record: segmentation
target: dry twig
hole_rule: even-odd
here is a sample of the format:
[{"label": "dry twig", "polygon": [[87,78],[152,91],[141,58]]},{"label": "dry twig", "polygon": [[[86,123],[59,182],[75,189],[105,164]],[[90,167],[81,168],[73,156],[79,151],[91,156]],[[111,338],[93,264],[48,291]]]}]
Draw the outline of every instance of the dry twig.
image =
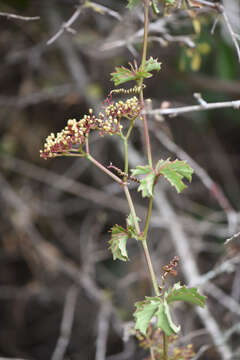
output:
[{"label": "dry twig", "polygon": [[65,301],[64,309],[63,314],[60,331],[60,336],[57,342],[56,347],[52,355],[51,360],[63,360],[68,344],[69,344],[71,335],[74,318],[75,308],[76,308],[78,292],[78,288],[75,286],[71,286],[67,293]]},{"label": "dry twig", "polygon": [[28,21],[39,20],[40,18],[39,16],[31,17],[27,17],[15,14],[8,13],[2,12],[0,12],[0,16],[5,17],[8,19],[15,19],[19,20]]}]

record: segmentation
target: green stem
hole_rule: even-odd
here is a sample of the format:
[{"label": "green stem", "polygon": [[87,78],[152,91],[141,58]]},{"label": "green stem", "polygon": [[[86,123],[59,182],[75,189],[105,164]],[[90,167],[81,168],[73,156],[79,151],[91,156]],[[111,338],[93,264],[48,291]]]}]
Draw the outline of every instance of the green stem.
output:
[{"label": "green stem", "polygon": [[155,274],[152,264],[149,251],[146,240],[143,240],[142,243],[145,256],[148,267],[151,277],[151,278],[155,293],[158,296],[160,296],[160,292],[158,286],[158,285]]},{"label": "green stem", "polygon": [[145,0],[144,3],[144,36],[143,43],[142,60],[141,65],[143,68],[146,62],[147,49],[148,41],[148,31],[149,13],[149,0]]},{"label": "green stem", "polygon": [[[128,173],[128,141],[126,137],[121,138],[123,139],[124,145],[124,171],[127,175]],[[126,179],[125,180],[126,182]]]},{"label": "green stem", "polygon": [[144,232],[144,239],[148,238],[147,237],[148,230],[149,228],[151,215],[153,202],[153,197],[154,196],[150,197],[148,207],[147,215],[145,223]]},{"label": "green stem", "polygon": [[138,235],[140,235],[140,229],[137,218],[134,205],[127,185],[126,182],[123,186],[127,201],[128,201],[129,206],[131,215],[132,215],[133,220],[135,229]]},{"label": "green stem", "polygon": [[[141,66],[143,68],[144,68],[146,61],[147,52],[148,38],[148,33],[149,13],[149,0],[145,0],[144,7],[144,29],[143,48]],[[144,127],[144,134],[146,143],[148,162],[149,164],[152,168],[152,158],[150,140],[147,122],[147,118],[145,113],[142,115]],[[141,78],[138,83],[138,85],[141,89],[139,97],[140,97],[140,102],[143,110],[144,108],[143,86],[143,78]]]},{"label": "green stem", "polygon": [[163,331],[163,360],[168,360],[168,337]]}]

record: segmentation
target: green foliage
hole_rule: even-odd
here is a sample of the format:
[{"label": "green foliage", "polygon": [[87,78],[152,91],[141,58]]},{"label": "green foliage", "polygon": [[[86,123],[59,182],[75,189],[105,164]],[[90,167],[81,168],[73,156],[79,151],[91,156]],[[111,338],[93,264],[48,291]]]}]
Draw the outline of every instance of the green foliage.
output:
[{"label": "green foliage", "polygon": [[183,189],[187,187],[183,182],[182,179],[185,178],[191,182],[192,178],[193,170],[185,161],[177,160],[173,161],[167,160],[159,160],[154,170],[149,165],[143,166],[137,166],[136,169],[132,169],[132,176],[141,175],[147,175],[140,180],[140,184],[137,191],[142,191],[142,197],[149,197],[153,196],[154,187],[156,183],[159,176],[162,175],[169,181],[171,185],[175,187],[179,194]]},{"label": "green foliage", "polygon": [[[127,229],[131,235],[131,237],[137,240],[139,240],[139,238],[137,234],[135,229],[135,225],[133,219],[132,214],[128,214],[130,215],[128,216],[126,221],[127,225]],[[136,217],[137,222],[139,223],[142,220],[138,217]]]},{"label": "green foliage", "polygon": [[139,73],[141,73],[143,78],[149,78],[153,76],[151,73],[151,71],[160,71],[161,67],[161,63],[156,59],[153,59],[153,57],[150,57],[146,62],[144,66],[145,67],[140,67],[140,69]]},{"label": "green foliage", "polygon": [[166,294],[166,300],[168,304],[177,301],[183,301],[191,303],[197,305],[201,307],[204,307],[206,302],[206,297],[199,294],[197,290],[197,288],[188,288],[184,285],[182,287],[178,281],[171,289],[170,288]]},{"label": "green foliage", "polygon": [[161,300],[157,297],[146,297],[144,301],[140,301],[135,303],[136,311],[134,312],[135,324],[135,329],[140,331],[142,334],[146,335],[146,331],[149,324],[152,318],[156,312],[160,303],[159,300]]},{"label": "green foliage", "polygon": [[164,301],[158,309],[157,314],[156,312],[157,320],[157,327],[161,328],[165,334],[169,336],[172,335],[177,334],[180,330],[180,326],[175,325],[171,317],[170,310],[170,309],[166,301]]},{"label": "green foliage", "polygon": [[129,64],[130,68],[127,68],[123,66],[115,68],[115,72],[111,73],[111,79],[114,83],[115,86],[125,83],[129,81],[138,81],[145,78],[149,78],[152,77],[151,71],[159,71],[161,68],[161,63],[159,63],[157,59],[153,59],[151,56],[146,62],[144,66],[140,66],[140,69],[135,62],[134,67],[130,62]]},{"label": "green foliage", "polygon": [[193,170],[187,163],[186,161],[174,160],[176,161],[169,161],[159,160],[156,167],[156,172],[157,170],[158,174],[163,175],[171,184],[171,185],[175,187],[178,193],[180,193],[186,186],[181,179],[185,178],[191,182],[192,178]]},{"label": "green foliage", "polygon": [[147,165],[148,166],[137,166],[136,169],[132,169],[132,176],[141,175],[146,175],[144,178],[140,180],[140,184],[138,188],[138,191],[142,191],[142,197],[149,197],[153,196],[153,191],[156,175],[154,171],[151,167]]},{"label": "green foliage", "polygon": [[128,0],[128,3],[127,8],[130,8],[128,9],[133,10],[133,8],[137,6],[139,4],[140,0]]},{"label": "green foliage", "polygon": [[180,283],[176,283],[169,291],[165,292],[164,297],[146,297],[144,301],[142,301],[135,303],[136,309],[134,315],[136,323],[135,325],[135,329],[140,331],[141,333],[145,335],[149,324],[154,315],[156,316],[157,322],[157,327],[161,329],[168,336],[176,334],[180,331],[180,326],[178,326],[173,322],[170,311],[170,305],[176,301],[182,301],[194,304],[204,308],[205,305],[206,297],[199,294],[196,288],[188,288],[185,286],[181,286]]},{"label": "green foliage", "polygon": [[112,253],[113,257],[114,260],[118,259],[124,261],[125,261],[129,260],[128,255],[126,248],[126,244],[130,234],[129,234],[128,230],[125,229],[119,225],[116,225],[112,227],[111,232],[112,235],[110,241],[109,240],[110,247],[109,247]]},{"label": "green foliage", "polygon": [[165,332],[168,336],[176,334],[180,331],[180,327],[175,325],[171,318],[170,310],[168,304],[165,299],[164,301],[159,297],[146,297],[144,301],[142,301],[135,303],[136,309],[134,315],[136,322],[135,329],[140,331],[141,333],[145,335],[149,324],[154,315],[157,319],[157,326]]},{"label": "green foliage", "polygon": [[137,79],[136,78],[136,74],[133,70],[133,69],[130,70],[125,67],[121,66],[122,67],[117,67],[115,68],[115,72],[111,73],[112,78],[111,79],[114,83],[115,86],[125,83],[129,81]]}]

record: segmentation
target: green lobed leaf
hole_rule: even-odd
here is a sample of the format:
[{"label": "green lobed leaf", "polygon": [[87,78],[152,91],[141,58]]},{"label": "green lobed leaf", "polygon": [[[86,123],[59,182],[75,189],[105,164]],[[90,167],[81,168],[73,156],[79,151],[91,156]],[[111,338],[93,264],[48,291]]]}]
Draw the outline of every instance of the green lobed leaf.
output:
[{"label": "green lobed leaf", "polygon": [[[127,225],[130,226],[134,227],[134,223],[132,214],[130,213],[128,217],[127,218]],[[141,220],[138,216],[137,218],[136,216],[137,220],[138,223],[142,221]]]},{"label": "green lobed leaf", "polygon": [[168,336],[177,334],[180,330],[180,326],[175,325],[171,317],[170,310],[170,309],[166,301],[164,299],[164,302],[160,304],[156,313],[157,319],[157,326],[163,330]]},{"label": "green lobed leaf", "polygon": [[146,72],[155,71],[153,70],[158,71],[161,69],[161,64],[157,59],[153,59],[153,57],[150,57],[146,62],[145,67],[144,65],[144,69]]},{"label": "green lobed leaf", "polygon": [[125,229],[119,225],[116,225],[112,227],[111,232],[112,233],[110,241],[109,240],[110,247],[109,247],[112,253],[113,257],[114,260],[118,259],[124,261],[125,261],[129,260],[128,255],[126,248],[126,243],[129,237],[129,231]]},{"label": "green lobed leaf", "polygon": [[114,83],[115,86],[122,84],[129,81],[137,79],[136,78],[136,74],[131,70],[125,67],[121,66],[122,67],[116,67],[115,69],[116,71],[110,74],[112,75],[111,79]]},{"label": "green lobed leaf", "polygon": [[153,169],[149,165],[143,166],[139,166],[141,165],[137,166],[136,165],[136,169],[131,169],[132,175],[132,176],[141,175],[146,175],[145,177],[140,180],[140,184],[138,188],[138,191],[142,191],[142,196],[145,197],[149,197],[153,196],[153,188],[156,176],[156,175]]},{"label": "green lobed leaf", "polygon": [[134,315],[135,321],[135,329],[140,331],[142,334],[146,335],[147,328],[151,320],[158,308],[161,302],[160,298],[156,297],[146,297],[144,301],[140,301],[135,303],[136,310],[133,315]]},{"label": "green lobed leaf", "polygon": [[142,179],[140,180],[140,184],[138,188],[138,191],[142,191],[142,197],[149,197],[153,196],[153,192],[154,184],[156,176],[157,175],[153,172],[149,174]]},{"label": "green lobed leaf", "polygon": [[153,172],[153,169],[148,165],[143,166],[139,165],[135,167],[137,168],[135,169],[131,169],[132,175],[133,176],[139,175],[143,175],[148,174]]},{"label": "green lobed leaf", "polygon": [[179,282],[175,284],[174,284],[173,288],[169,290],[166,294],[166,300],[168,304],[175,301],[182,301],[191,303],[197,305],[201,307],[204,307],[206,302],[206,296],[200,295],[197,289],[198,288],[188,288],[184,285],[183,287]]},{"label": "green lobed leaf", "polygon": [[[137,234],[135,229],[135,225],[133,219],[132,214],[130,213],[126,220],[127,225],[127,229],[130,234],[132,234],[129,236],[137,240],[140,240],[139,236]],[[142,220],[138,217],[136,218],[138,223]]]},{"label": "green lobed leaf", "polygon": [[133,10],[133,8],[137,6],[140,1],[141,0],[128,0],[128,3],[127,8],[130,8],[128,9]]},{"label": "green lobed leaf", "polygon": [[164,176],[171,184],[171,185],[175,187],[178,193],[180,193],[183,189],[187,187],[183,182],[182,179],[185,178],[191,182],[192,178],[193,170],[187,163],[186,161],[182,161],[178,160],[173,161],[167,160],[168,161],[161,160],[157,162],[156,170],[159,174]]},{"label": "green lobed leaf", "polygon": [[138,79],[145,78],[149,78],[153,76],[151,73],[151,71],[155,71],[153,70],[159,71],[161,67],[161,63],[159,63],[157,59],[153,59],[151,56],[146,62],[144,66],[139,69],[136,75],[137,80]]},{"label": "green lobed leaf", "polygon": [[168,336],[176,334],[180,331],[180,327],[175,325],[171,318],[170,310],[168,305],[166,301],[162,302],[161,297],[146,297],[144,301],[142,301],[135,303],[136,309],[134,313],[134,317],[136,322],[135,325],[135,329],[140,331],[142,334],[146,335],[146,332],[152,318],[155,316],[157,317],[157,327],[161,328]]}]

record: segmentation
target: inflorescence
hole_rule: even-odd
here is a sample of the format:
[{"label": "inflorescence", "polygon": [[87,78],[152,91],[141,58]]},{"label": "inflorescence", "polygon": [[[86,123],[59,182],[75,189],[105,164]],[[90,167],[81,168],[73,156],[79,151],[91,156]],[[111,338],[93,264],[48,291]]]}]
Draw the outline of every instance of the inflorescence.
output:
[{"label": "inflorescence", "polygon": [[97,117],[93,114],[93,110],[89,109],[89,115],[84,115],[84,117],[78,121],[75,119],[69,119],[65,128],[56,135],[52,133],[47,137],[44,146],[44,150],[40,150],[40,156],[45,159],[51,158],[64,155],[69,155],[75,152],[81,153],[83,144],[85,144],[91,130],[98,130],[101,136],[107,134],[112,135],[116,134],[121,136],[122,126],[120,122],[122,118],[125,118],[131,120],[137,117],[141,110],[141,106],[136,96],[124,101],[121,101],[112,104],[108,99],[108,104],[105,108],[105,114],[100,112]]}]

